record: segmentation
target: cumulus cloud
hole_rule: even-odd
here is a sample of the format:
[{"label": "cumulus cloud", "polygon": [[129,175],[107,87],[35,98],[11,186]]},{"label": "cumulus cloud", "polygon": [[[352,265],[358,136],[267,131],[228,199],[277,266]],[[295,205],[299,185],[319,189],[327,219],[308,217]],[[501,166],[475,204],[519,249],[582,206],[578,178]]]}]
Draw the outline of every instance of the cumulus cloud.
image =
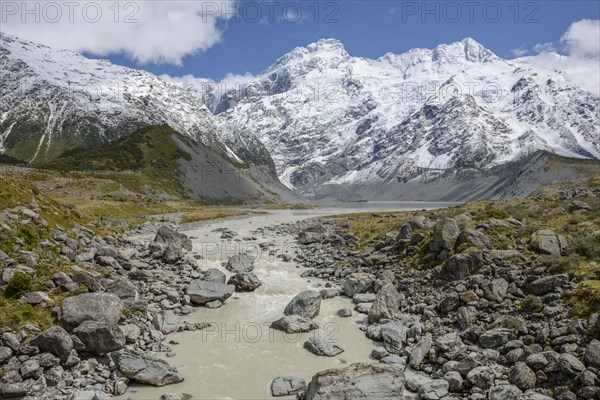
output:
[{"label": "cumulus cloud", "polygon": [[[536,67],[564,71],[568,79],[582,88],[600,96],[600,20],[593,20],[585,19],[573,23],[562,36],[558,44],[548,43],[537,44],[532,50],[537,54],[533,57],[528,57],[527,61]],[[559,50],[562,54],[558,54]]]},{"label": "cumulus cloud", "polygon": [[122,54],[140,63],[166,63],[180,65],[185,56],[204,52],[221,40],[224,22],[235,15],[235,5],[233,0],[222,0],[218,2],[205,0],[183,1],[121,1],[117,2],[93,1],[64,2],[20,1],[6,1],[1,2],[0,14],[2,31],[36,42],[57,48],[88,52],[97,55]]}]

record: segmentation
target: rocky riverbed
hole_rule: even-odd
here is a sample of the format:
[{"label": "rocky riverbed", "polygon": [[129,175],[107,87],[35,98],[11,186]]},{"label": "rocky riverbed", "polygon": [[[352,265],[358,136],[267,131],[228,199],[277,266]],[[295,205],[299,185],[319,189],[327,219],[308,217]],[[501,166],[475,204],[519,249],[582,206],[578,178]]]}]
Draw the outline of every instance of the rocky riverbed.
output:
[{"label": "rocky riverbed", "polygon": [[[455,208],[398,215],[371,214],[367,217],[312,218],[291,212],[180,228],[173,223],[148,223],[125,235],[97,235],[90,228],[56,229],[36,244],[41,251],[1,252],[3,291],[17,295],[32,311],[50,309],[56,325],[41,328],[32,323],[2,328],[0,348],[0,396],[4,398],[103,399],[114,395],[126,398],[265,398],[271,396],[297,396],[308,400],[360,398],[369,399],[590,399],[599,397],[600,342],[593,339],[598,333],[598,314],[592,313],[584,318],[574,316],[567,301],[580,285],[574,276],[539,262],[543,253],[558,259],[573,256],[573,237],[540,227],[531,217],[510,215],[486,204],[472,208]],[[593,244],[597,236],[598,192],[566,193],[560,215],[577,222],[576,234],[586,233]],[[47,226],[34,205],[2,211],[3,231],[17,232],[24,226]],[[380,232],[366,237],[355,228],[377,226]],[[530,214],[542,216],[548,207],[541,206]]]}]

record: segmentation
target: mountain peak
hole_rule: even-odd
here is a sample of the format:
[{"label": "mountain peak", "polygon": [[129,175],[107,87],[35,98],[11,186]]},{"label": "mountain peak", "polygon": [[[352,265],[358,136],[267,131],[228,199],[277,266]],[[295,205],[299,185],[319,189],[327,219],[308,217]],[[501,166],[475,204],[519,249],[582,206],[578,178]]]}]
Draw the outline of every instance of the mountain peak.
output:
[{"label": "mountain peak", "polygon": [[485,62],[494,60],[499,58],[494,53],[472,38],[468,37],[464,39],[450,44],[442,44],[437,46],[433,51],[433,61],[444,62],[454,62],[464,60],[471,62]]}]

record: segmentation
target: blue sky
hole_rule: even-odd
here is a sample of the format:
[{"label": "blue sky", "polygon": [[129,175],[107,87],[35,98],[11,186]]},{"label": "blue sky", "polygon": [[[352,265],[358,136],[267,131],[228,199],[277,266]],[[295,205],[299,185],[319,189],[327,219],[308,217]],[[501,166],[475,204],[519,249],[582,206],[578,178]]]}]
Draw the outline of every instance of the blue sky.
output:
[{"label": "blue sky", "polygon": [[[220,79],[227,73],[241,74],[246,73],[256,74],[274,62],[277,58],[293,49],[326,37],[341,39],[351,55],[375,58],[389,52],[400,53],[415,47],[434,48],[437,44],[458,41],[469,35],[505,59],[530,51],[538,44],[551,43],[560,51],[560,38],[572,23],[580,19],[600,19],[600,2],[595,0],[585,1],[499,1],[493,2],[479,1],[470,8],[462,1],[451,2],[361,1],[300,1],[290,5],[284,0],[279,0],[279,4],[274,3],[269,7],[262,2],[245,1],[238,5],[238,17],[231,17],[226,21],[220,21],[217,26],[221,32],[220,40],[201,54],[185,56],[179,66],[162,62],[138,63],[123,55],[104,55],[114,63],[145,69],[156,74],[187,75]],[[228,15],[228,10],[218,10],[217,15]],[[300,4],[301,17],[296,13]]]}]

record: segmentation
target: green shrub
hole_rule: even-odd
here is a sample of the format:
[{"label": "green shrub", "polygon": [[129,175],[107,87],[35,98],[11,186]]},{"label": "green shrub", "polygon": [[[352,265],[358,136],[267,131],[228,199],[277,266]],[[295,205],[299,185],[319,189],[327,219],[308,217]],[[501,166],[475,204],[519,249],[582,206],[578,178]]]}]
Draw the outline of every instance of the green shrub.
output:
[{"label": "green shrub", "polygon": [[521,307],[524,312],[531,313],[536,313],[542,311],[544,306],[542,299],[540,297],[532,295],[527,295],[521,303]]},{"label": "green shrub", "polygon": [[486,218],[490,218],[501,219],[505,219],[510,217],[510,215],[506,210],[498,208],[490,208],[485,211]]},{"label": "green shrub", "polygon": [[17,271],[9,280],[5,290],[6,296],[13,298],[18,298],[22,295],[31,292],[33,284],[33,279],[30,275],[20,271]]},{"label": "green shrub", "polygon": [[577,254],[571,254],[567,256],[549,255],[543,255],[538,258],[540,265],[547,267],[549,272],[554,274],[559,273],[563,273],[574,272],[579,267],[581,259]]},{"label": "green shrub", "polygon": [[571,254],[576,254],[583,257],[590,259],[600,259],[600,233],[595,233],[585,236],[579,236],[573,237],[568,245]]}]

